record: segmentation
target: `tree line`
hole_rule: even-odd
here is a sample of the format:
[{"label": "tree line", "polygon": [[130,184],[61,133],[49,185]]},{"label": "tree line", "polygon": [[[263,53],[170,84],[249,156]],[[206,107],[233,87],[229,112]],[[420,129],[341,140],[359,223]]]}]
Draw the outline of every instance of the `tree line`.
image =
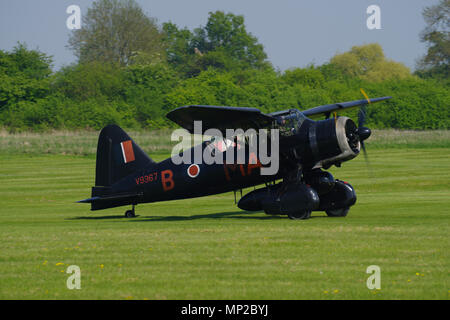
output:
[{"label": "tree line", "polygon": [[386,59],[380,44],[357,45],[347,52],[336,55],[323,65],[289,69],[282,72],[273,67],[258,39],[246,30],[244,17],[220,11],[210,13],[206,25],[192,30],[181,28],[170,21],[159,26],[155,19],[147,16],[134,0],[97,0],[83,17],[83,28],[73,32],[68,45],[78,58],[78,62],[53,72],[51,57],[37,50],[31,50],[21,43],[9,52],[0,50],[0,125],[12,130],[65,128],[69,129],[90,128],[98,129],[108,124],[115,123],[127,128],[144,129],[164,128],[174,126],[165,117],[166,113],[177,107],[190,104],[256,107],[265,112],[294,108],[305,109],[324,104],[362,99],[359,89],[363,88],[371,97],[391,95],[393,99],[368,110],[368,125],[375,128],[428,129],[450,129],[450,96],[448,70],[449,44],[449,0],[443,0],[437,5],[426,8],[423,12],[427,27],[420,36],[428,46],[428,53],[419,61],[417,69],[413,74],[404,64]]}]

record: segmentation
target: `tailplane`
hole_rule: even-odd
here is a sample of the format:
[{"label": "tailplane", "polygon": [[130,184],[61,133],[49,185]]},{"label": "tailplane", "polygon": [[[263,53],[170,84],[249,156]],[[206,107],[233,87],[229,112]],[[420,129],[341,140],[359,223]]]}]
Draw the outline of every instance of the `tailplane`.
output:
[{"label": "tailplane", "polygon": [[95,186],[92,189],[92,194],[91,198],[82,200],[77,202],[84,203],[91,203],[91,210],[97,210],[132,204],[137,204],[138,200],[143,195],[135,192],[118,193],[114,192],[112,186],[121,179],[143,168],[155,163],[118,125],[107,125],[101,132],[99,136],[97,150]]}]

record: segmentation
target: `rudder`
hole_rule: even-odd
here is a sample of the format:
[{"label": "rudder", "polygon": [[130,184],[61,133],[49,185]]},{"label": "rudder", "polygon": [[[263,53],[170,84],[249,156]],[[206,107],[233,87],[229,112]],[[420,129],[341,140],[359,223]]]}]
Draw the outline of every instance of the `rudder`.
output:
[{"label": "rudder", "polygon": [[116,125],[108,125],[102,129],[99,136],[97,150],[95,187],[108,187],[128,175],[155,162],[135,143],[123,129]]}]

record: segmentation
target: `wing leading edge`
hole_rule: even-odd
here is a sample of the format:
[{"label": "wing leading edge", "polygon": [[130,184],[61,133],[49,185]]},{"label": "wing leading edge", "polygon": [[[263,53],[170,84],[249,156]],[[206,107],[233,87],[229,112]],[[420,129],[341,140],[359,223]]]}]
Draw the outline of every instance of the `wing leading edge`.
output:
[{"label": "wing leading edge", "polygon": [[316,118],[322,115],[329,116],[332,112],[336,112],[350,109],[356,107],[387,100],[393,98],[390,96],[385,97],[375,98],[369,100],[365,99],[353,101],[338,103],[319,106],[303,111],[302,111],[305,116],[312,118]]}]

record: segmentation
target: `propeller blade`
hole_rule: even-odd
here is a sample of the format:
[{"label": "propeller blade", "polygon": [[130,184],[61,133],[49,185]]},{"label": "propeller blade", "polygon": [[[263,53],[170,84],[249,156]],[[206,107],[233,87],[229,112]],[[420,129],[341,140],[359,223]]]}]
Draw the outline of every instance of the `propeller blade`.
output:
[{"label": "propeller blade", "polygon": [[365,159],[366,159],[366,162],[368,162],[368,157],[367,152],[366,150],[364,141],[362,141],[364,140],[360,141],[361,147],[363,151]]},{"label": "propeller blade", "polygon": [[360,141],[361,145],[361,148],[363,152],[365,161],[368,174],[370,178],[373,178],[374,176],[372,168],[370,164],[369,158],[367,153],[364,141]]},{"label": "propeller blade", "polygon": [[365,105],[362,105],[358,113],[358,127],[363,127],[365,123],[366,119],[367,109]]},{"label": "propeller blade", "polygon": [[[365,146],[364,140],[365,140],[370,136],[371,132],[372,131],[368,128],[364,127],[365,121],[366,121],[367,111],[367,105],[362,105],[358,113],[358,133],[360,140],[361,148],[363,152],[365,159],[366,164],[370,172],[370,168],[368,156]],[[361,93],[363,94],[369,105],[371,102],[368,96],[362,88],[360,88]]]},{"label": "propeller blade", "polygon": [[[366,118],[367,110],[366,105],[362,105],[358,113],[358,127],[362,127],[364,125]],[[360,91],[370,105],[371,101],[368,96],[362,88],[360,88]]]}]

